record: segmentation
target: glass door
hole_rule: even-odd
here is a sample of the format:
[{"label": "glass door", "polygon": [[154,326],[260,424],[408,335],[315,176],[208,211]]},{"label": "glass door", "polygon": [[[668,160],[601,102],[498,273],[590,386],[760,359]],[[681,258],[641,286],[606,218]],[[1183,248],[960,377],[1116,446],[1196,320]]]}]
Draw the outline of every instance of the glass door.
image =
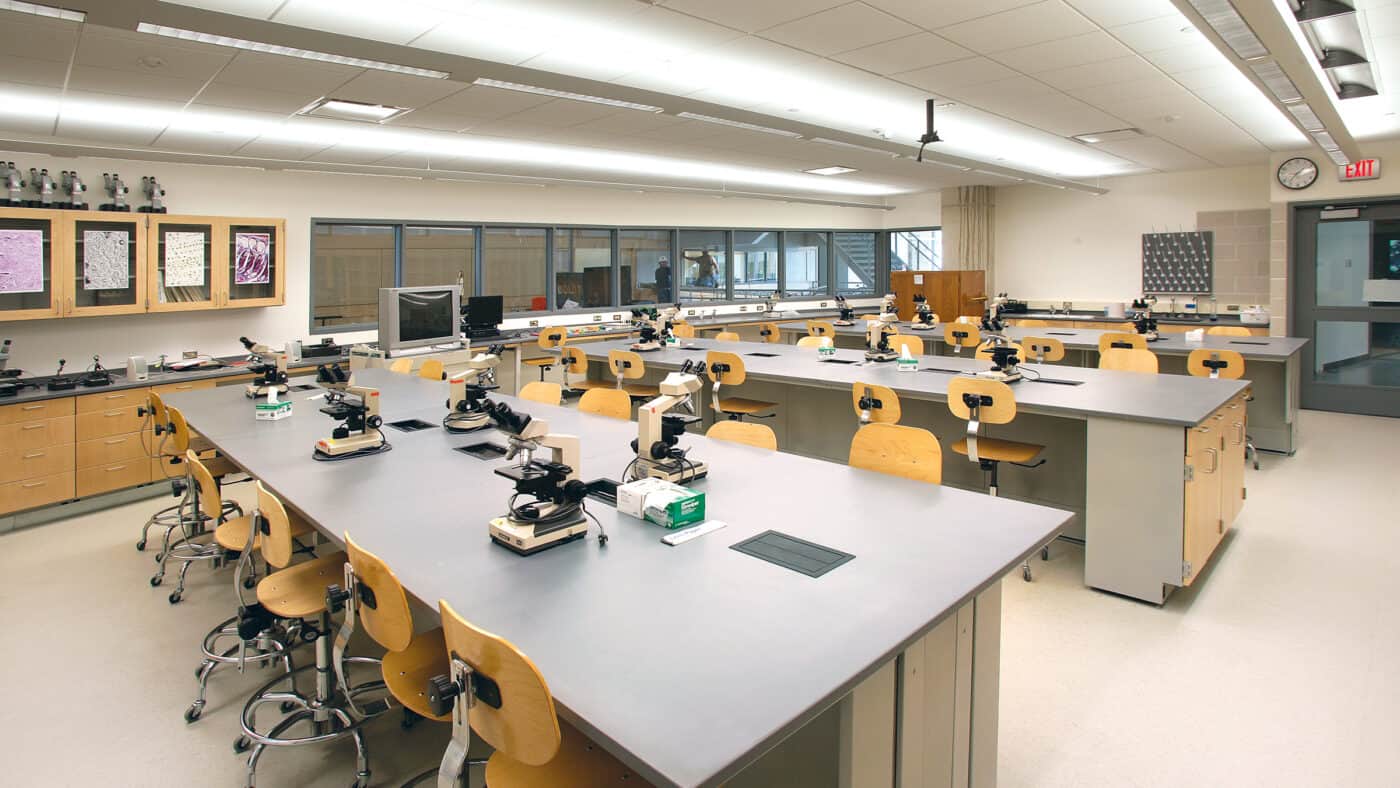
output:
[{"label": "glass door", "polygon": [[1293,270],[1294,307],[1289,334],[1313,340],[1303,350],[1302,407],[1321,410],[1400,417],[1400,204],[1352,205],[1295,208]]}]

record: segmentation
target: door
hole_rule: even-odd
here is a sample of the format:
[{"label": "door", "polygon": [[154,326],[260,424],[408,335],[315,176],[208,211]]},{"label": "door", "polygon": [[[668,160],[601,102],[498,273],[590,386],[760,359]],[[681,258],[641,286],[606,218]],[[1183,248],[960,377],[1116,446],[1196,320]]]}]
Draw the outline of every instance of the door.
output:
[{"label": "door", "polygon": [[1400,203],[1357,205],[1299,206],[1294,209],[1293,285],[1294,305],[1288,335],[1311,339],[1303,351],[1302,406],[1310,409],[1400,417]]},{"label": "door", "polygon": [[1221,503],[1221,438],[1219,414],[1214,414],[1200,424],[1187,430],[1185,464],[1189,472],[1184,484],[1183,563],[1183,586],[1189,586],[1205,565],[1221,538],[1223,531]]}]

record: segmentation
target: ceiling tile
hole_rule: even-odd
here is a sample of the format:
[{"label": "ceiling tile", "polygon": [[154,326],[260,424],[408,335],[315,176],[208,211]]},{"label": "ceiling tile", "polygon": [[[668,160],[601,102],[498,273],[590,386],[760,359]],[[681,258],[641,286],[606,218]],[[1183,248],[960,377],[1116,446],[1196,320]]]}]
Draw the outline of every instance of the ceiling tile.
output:
[{"label": "ceiling tile", "polygon": [[329,162],[351,164],[370,164],[382,160],[389,153],[382,149],[368,149],[359,147],[342,145],[337,145],[315,152],[304,160],[308,161]]},{"label": "ceiling tile", "polygon": [[104,68],[74,65],[67,85],[72,89],[178,102],[185,102],[195,97],[204,85],[203,80],[176,79],[152,74],[144,75],[109,70]]},{"label": "ceiling tile", "polygon": [[0,72],[7,81],[60,88],[64,85],[68,70],[67,64],[59,61],[0,55]]},{"label": "ceiling tile", "polygon": [[1171,15],[1109,28],[1109,32],[1136,52],[1142,53],[1173,49],[1202,40],[1201,34],[1197,31],[1187,18],[1178,12]]},{"label": "ceiling tile", "polygon": [[648,113],[627,111],[606,116],[581,124],[575,128],[605,133],[630,135],[645,131],[658,129],[684,122],[686,120],[659,113]]},{"label": "ceiling tile", "polygon": [[1002,109],[1030,97],[1043,96],[1055,93],[1055,89],[1031,77],[1018,75],[1008,79],[962,87],[944,89],[941,93],[962,103],[973,105],[1003,114]]},{"label": "ceiling tile", "polygon": [[995,60],[1025,73],[1035,75],[1041,72],[1108,60],[1133,54],[1130,50],[1102,30],[1089,33],[999,52],[994,56]]},{"label": "ceiling tile", "polygon": [[447,20],[416,40],[413,47],[513,65],[521,63],[544,52],[549,43],[536,36],[526,27],[500,20],[458,17]]},{"label": "ceiling tile", "polygon": [[717,124],[694,120],[685,120],[684,122],[636,133],[637,136],[660,140],[673,144],[680,144],[697,141],[714,137],[729,129],[725,126]]},{"label": "ceiling tile", "polygon": [[784,0],[780,2],[755,2],[751,0],[663,0],[665,7],[748,32],[764,29],[842,5],[849,0]]},{"label": "ceiling tile", "polygon": [[[157,36],[86,25],[78,45],[75,65],[146,75],[151,75],[189,80],[207,80],[232,59],[235,50],[220,47],[183,42],[176,44]],[[158,59],[162,64],[154,68],[142,63],[142,59]]]},{"label": "ceiling tile", "polygon": [[913,35],[834,55],[832,59],[873,72],[886,75],[923,68],[973,56],[972,52],[932,33],[921,32]]},{"label": "ceiling tile", "polygon": [[1031,5],[1041,0],[981,0],[975,3],[964,0],[864,0],[869,4],[916,25],[931,30],[990,15],[1010,9]]},{"label": "ceiling tile", "polygon": [[385,125],[395,127],[417,128],[444,131],[459,131],[468,127],[476,122],[480,122],[482,118],[469,116],[454,112],[429,107],[414,110],[388,121]]},{"label": "ceiling tile", "polygon": [[1004,114],[1013,119],[1054,134],[1065,137],[1097,131],[1104,131],[1125,127],[1124,121],[1074,98],[1059,93],[1025,98],[1006,108]]},{"label": "ceiling tile", "polygon": [[1171,111],[1174,102],[1182,102],[1191,103],[1194,99],[1189,92],[1166,76],[1156,73],[1149,77],[1067,90],[1068,93],[1095,106],[1108,108],[1117,103],[1156,99],[1161,102],[1164,113]]},{"label": "ceiling tile", "polygon": [[266,19],[275,11],[284,4],[285,0],[162,0],[168,3],[254,18]]},{"label": "ceiling tile", "polygon": [[764,37],[819,55],[829,55],[907,36],[918,31],[909,24],[860,2],[848,4],[762,31]]},{"label": "ceiling tile", "polygon": [[[191,130],[167,129],[154,142],[155,147],[165,150],[220,154],[231,154],[255,138],[256,134],[240,133],[235,129],[219,132],[200,132]],[[250,123],[276,123],[282,119],[280,115],[248,112],[240,112],[238,120]],[[188,110],[216,114],[227,112],[221,108],[202,105],[191,105]]]},{"label": "ceiling tile", "polygon": [[406,44],[420,36],[448,17],[448,11],[428,8],[418,4],[398,3],[388,10],[383,3],[375,0],[288,0],[271,19],[276,23],[397,44]]},{"label": "ceiling tile", "polygon": [[1153,137],[1140,138],[1111,143],[1102,143],[1092,146],[1098,150],[1103,150],[1157,170],[1186,170],[1207,169],[1215,166],[1209,161],[1185,150],[1168,141]]},{"label": "ceiling tile", "polygon": [[1100,26],[1109,27],[1137,22],[1178,13],[1171,0],[1064,0]]},{"label": "ceiling tile", "polygon": [[271,159],[294,160],[304,159],[329,146],[331,142],[316,143],[294,142],[288,142],[280,140],[264,140],[260,138],[250,142],[238,151],[239,155],[251,156]]},{"label": "ceiling tile", "polygon": [[0,50],[9,56],[58,61],[65,63],[69,61],[78,42],[80,26],[70,22],[40,17],[28,17],[15,14],[5,14],[4,24],[0,26]]},{"label": "ceiling tile", "polygon": [[335,98],[403,107],[421,107],[463,90],[466,86],[462,83],[451,80],[422,77],[379,71],[366,71],[340,87],[335,91]]},{"label": "ceiling tile", "polygon": [[1189,90],[1199,93],[1205,90],[1223,88],[1241,89],[1246,88],[1253,93],[1258,92],[1253,83],[1231,64],[1203,68],[1179,71],[1170,76]]},{"label": "ceiling tile", "polygon": [[651,114],[599,104],[562,99],[558,99],[506,117],[510,121],[559,127],[569,127],[621,113],[634,114]]},{"label": "ceiling tile", "polygon": [[[1136,54],[1110,60],[1044,72],[1037,75],[1039,79],[1057,88],[1071,92],[1113,83],[1160,79],[1161,72]],[[1092,100],[1089,96],[1081,95],[1082,98]]]},{"label": "ceiling tile", "polygon": [[934,92],[980,84],[1019,76],[1015,71],[984,57],[975,57],[893,75],[899,81]]},{"label": "ceiling tile", "polygon": [[272,86],[282,92],[310,93],[319,96],[328,95],[336,88],[363,73],[363,69],[329,63],[320,63],[297,58],[245,51],[239,53],[216,77],[215,83],[257,88]]},{"label": "ceiling tile", "polygon": [[1225,66],[1233,68],[1229,60],[1223,55],[1207,40],[1202,36],[1188,37],[1187,43],[1171,48],[1142,53],[1143,57],[1165,72],[1170,73],[1214,66]]},{"label": "ceiling tile", "polygon": [[197,99],[200,103],[229,108],[253,110],[291,115],[322,96],[315,93],[290,93],[233,85],[221,84],[216,82],[209,85],[200,93]]},{"label": "ceiling tile", "polygon": [[1095,31],[1095,26],[1060,0],[1044,0],[1038,3],[938,29],[939,34],[972,50],[984,53],[997,52]]},{"label": "ceiling tile", "polygon": [[502,117],[553,101],[551,97],[517,91],[478,86],[471,87],[427,105],[420,109],[449,113],[455,113],[478,119],[492,119]]}]

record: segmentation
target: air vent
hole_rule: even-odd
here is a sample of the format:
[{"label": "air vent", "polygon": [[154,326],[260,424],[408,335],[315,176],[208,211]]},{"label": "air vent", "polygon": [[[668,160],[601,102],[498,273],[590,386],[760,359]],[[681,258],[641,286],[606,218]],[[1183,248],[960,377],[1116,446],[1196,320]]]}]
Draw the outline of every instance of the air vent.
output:
[{"label": "air vent", "polygon": [[1088,144],[1098,144],[1108,142],[1115,142],[1139,138],[1145,136],[1141,130],[1136,128],[1119,129],[1074,135],[1072,139]]},{"label": "air vent", "polygon": [[1309,132],[1316,132],[1325,131],[1326,127],[1307,103],[1287,104],[1288,110],[1305,130]]},{"label": "air vent", "polygon": [[1188,0],[1193,8],[1200,13],[1206,22],[1241,59],[1247,60],[1264,56],[1269,54],[1267,49],[1228,0]]},{"label": "air vent", "polygon": [[317,100],[301,110],[297,114],[301,115],[353,121],[380,123],[390,120],[410,111],[408,108],[395,107],[377,104],[337,99],[326,97]]},{"label": "air vent", "polygon": [[1281,102],[1286,104],[1301,101],[1302,97],[1293,82],[1275,62],[1270,61],[1250,65],[1251,69],[1264,84],[1267,89]]},{"label": "air vent", "polygon": [[1340,150],[1340,147],[1330,133],[1326,131],[1312,132],[1312,135],[1320,147],[1329,152]]}]

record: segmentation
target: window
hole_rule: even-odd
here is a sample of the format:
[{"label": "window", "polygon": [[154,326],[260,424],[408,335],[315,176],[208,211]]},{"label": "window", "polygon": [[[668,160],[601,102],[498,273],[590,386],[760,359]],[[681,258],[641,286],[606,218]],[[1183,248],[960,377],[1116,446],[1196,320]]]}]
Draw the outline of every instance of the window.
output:
[{"label": "window", "polygon": [[785,236],[785,275],[784,294],[789,297],[824,295],[828,294],[828,234],[824,232],[786,232]]},{"label": "window", "polygon": [[546,296],[546,230],[539,228],[504,228],[488,227],[483,230],[483,279],[481,292],[485,294],[499,294],[504,296],[504,312],[544,311],[548,308]]},{"label": "window", "polygon": [[877,275],[877,245],[876,234],[871,232],[838,232],[833,235],[833,250],[835,258],[835,292],[844,295],[875,295]]},{"label": "window", "polygon": [[734,286],[733,297],[737,300],[763,299],[772,295],[778,287],[779,260],[778,249],[778,233],[773,231],[733,231],[734,259]]},{"label": "window", "polygon": [[555,309],[569,309],[612,306],[612,294],[612,232],[608,230],[578,229],[556,229],[554,238]]},{"label": "window", "polygon": [[684,303],[711,301],[722,301],[726,299],[726,283],[728,275],[727,256],[727,231],[717,230],[681,230],[679,234],[681,255],[680,300]]},{"label": "window", "polygon": [[378,321],[378,290],[382,287],[393,287],[395,278],[395,227],[386,225],[316,224],[314,235],[314,258],[312,321],[313,329],[350,326],[359,327],[375,327]]},{"label": "window", "polygon": [[674,303],[676,296],[674,288],[676,269],[672,264],[672,232],[663,230],[620,230],[618,234],[620,285],[623,305],[658,303]]},{"label": "window", "polygon": [[407,226],[403,233],[403,265],[401,286],[436,286],[463,283],[463,297],[471,295],[474,291],[476,249],[474,228]]},{"label": "window", "polygon": [[889,233],[890,245],[890,271],[915,270],[942,270],[941,247],[941,229],[918,229],[916,230],[897,230]]}]

